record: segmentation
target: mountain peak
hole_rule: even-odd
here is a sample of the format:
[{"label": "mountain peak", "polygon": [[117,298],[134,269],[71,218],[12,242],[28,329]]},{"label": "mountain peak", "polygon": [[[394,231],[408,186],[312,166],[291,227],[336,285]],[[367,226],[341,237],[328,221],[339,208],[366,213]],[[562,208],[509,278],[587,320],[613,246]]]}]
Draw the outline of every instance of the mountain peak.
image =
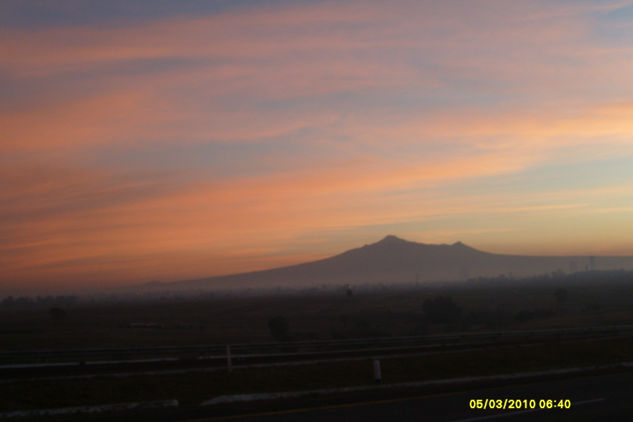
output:
[{"label": "mountain peak", "polygon": [[470,251],[475,251],[477,250],[468,245],[460,241],[457,241],[451,245],[451,247],[457,250]]},{"label": "mountain peak", "polygon": [[[449,245],[444,244],[440,245],[427,245],[403,239],[391,234],[389,234],[379,241],[373,245],[411,245],[436,246],[447,246]],[[462,249],[467,250],[472,248],[460,241],[458,241],[450,245],[453,249]]]},{"label": "mountain peak", "polygon": [[398,237],[394,235],[389,234],[377,243],[384,244],[385,244],[406,243],[407,241]]}]

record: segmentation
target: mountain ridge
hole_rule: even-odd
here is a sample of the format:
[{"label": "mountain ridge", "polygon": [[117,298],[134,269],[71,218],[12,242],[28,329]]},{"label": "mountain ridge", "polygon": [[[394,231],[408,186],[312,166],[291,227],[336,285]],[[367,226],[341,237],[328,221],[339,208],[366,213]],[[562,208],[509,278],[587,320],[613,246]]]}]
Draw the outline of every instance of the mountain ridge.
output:
[{"label": "mountain ridge", "polygon": [[570,271],[596,268],[597,263],[603,269],[633,269],[633,257],[601,257],[597,259],[584,256],[532,256],[496,254],[478,250],[458,241],[452,244],[428,244],[409,241],[390,234],[377,242],[348,250],[336,255],[314,261],[301,263],[283,267],[226,275],[163,283],[163,287],[204,289],[218,287],[260,287],[283,286],[305,287],[326,284],[385,283],[397,283],[419,281],[456,281],[481,276],[512,275],[522,277],[557,271]]}]

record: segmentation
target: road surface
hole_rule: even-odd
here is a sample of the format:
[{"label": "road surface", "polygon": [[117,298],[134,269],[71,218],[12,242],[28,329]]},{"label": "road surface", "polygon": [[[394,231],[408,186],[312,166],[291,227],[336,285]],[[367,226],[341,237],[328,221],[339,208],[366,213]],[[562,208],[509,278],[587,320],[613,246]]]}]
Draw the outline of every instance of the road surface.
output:
[{"label": "road surface", "polygon": [[[218,418],[196,418],[195,422],[218,421],[229,420],[233,422],[291,422],[382,421],[397,422],[442,421],[463,422],[488,421],[513,422],[533,420],[588,421],[618,421],[633,420],[633,372],[560,380],[535,382],[528,384],[408,398],[330,406],[324,403],[324,407]],[[535,399],[537,409],[505,410],[469,409],[470,399],[507,399]],[[570,409],[538,409],[541,399],[563,400],[569,399],[571,403]]]}]

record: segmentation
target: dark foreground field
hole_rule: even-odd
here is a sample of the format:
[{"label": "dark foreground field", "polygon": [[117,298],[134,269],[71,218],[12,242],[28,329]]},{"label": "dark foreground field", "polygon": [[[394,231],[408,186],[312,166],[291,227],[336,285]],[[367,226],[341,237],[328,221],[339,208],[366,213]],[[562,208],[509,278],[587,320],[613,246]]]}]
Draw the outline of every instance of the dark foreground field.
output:
[{"label": "dark foreground field", "polygon": [[[483,280],[444,286],[435,285],[344,289],[251,297],[220,295],[146,301],[81,301],[64,306],[62,315],[51,313],[50,307],[35,304],[7,305],[0,308],[1,352],[48,349],[119,348],[279,342],[281,351],[297,351],[289,346],[295,342],[336,340],[369,337],[433,336],[492,332],[534,331],[574,327],[589,328],[633,324],[633,279],[630,273],[617,272],[545,277],[529,280]],[[334,352],[313,363],[293,364],[294,355],[274,356],[259,366],[241,366],[238,357],[232,372],[207,360],[192,360],[195,356],[175,356],[176,361],[128,364],[122,369],[118,363],[100,370],[87,364],[71,368],[45,366],[65,359],[33,354],[4,361],[0,386],[0,412],[19,410],[161,400],[177,400],[183,408],[194,408],[204,401],[223,395],[321,389],[375,384],[371,360],[381,353],[383,380],[385,384],[578,367],[592,367],[633,361],[633,336],[630,329],[605,335],[573,336],[550,335],[466,343],[457,346],[433,340],[432,345],[414,346],[394,354],[383,352],[338,355]],[[38,363],[43,367],[9,368],[16,363]]]}]

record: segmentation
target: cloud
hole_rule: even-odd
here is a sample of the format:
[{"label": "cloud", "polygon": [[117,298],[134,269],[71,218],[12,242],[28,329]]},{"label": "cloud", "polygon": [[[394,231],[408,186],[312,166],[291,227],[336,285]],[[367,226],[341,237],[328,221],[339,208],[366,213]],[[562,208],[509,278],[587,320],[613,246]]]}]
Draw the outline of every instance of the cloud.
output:
[{"label": "cloud", "polygon": [[[34,92],[27,108],[8,110],[0,115],[5,132],[1,145],[15,149],[44,146],[169,141],[180,143],[261,139],[307,128],[324,128],[348,117],[361,120],[368,131],[386,129],[370,122],[419,109],[442,108],[446,111],[425,116],[421,120],[435,119],[449,131],[462,126],[451,121],[451,112],[475,101],[468,115],[457,116],[476,136],[484,124],[495,124],[497,103],[528,116],[546,103],[552,119],[559,119],[560,107],[568,107],[582,89],[606,103],[621,94],[632,68],[626,57],[630,50],[613,50],[590,40],[592,14],[620,6],[610,2],[603,5],[543,5],[537,2],[486,2],[476,9],[464,8],[460,2],[401,2],[397,8],[376,2],[314,3],[281,7],[239,9],[197,18],[173,17],[132,26],[81,26],[28,30],[7,29],[0,48],[7,60],[3,65],[13,84],[46,86],[44,97]],[[388,97],[412,98],[413,106],[384,103]],[[524,128],[515,123],[511,136]],[[602,65],[606,59],[614,64],[607,69]],[[608,77],[610,82],[587,83]],[[451,97],[456,104],[441,104]],[[518,94],[525,104],[516,104]],[[508,120],[501,112],[501,124]]]},{"label": "cloud", "polygon": [[[4,262],[1,277],[6,283],[40,274],[43,278],[59,277],[65,273],[75,281],[90,268],[102,278],[124,283],[137,278],[164,276],[197,277],[224,272],[265,268],[274,264],[288,264],[294,259],[320,257],[312,253],[275,255],[274,250],[283,251],[285,244],[308,233],[328,228],[357,227],[454,215],[488,215],[518,213],[563,212],[586,205],[571,202],[585,196],[585,191],[579,191],[566,198],[560,193],[527,199],[520,196],[468,194],[450,197],[438,196],[445,188],[443,184],[458,177],[470,179],[513,169],[495,165],[503,156],[469,161],[456,160],[422,170],[372,167],[371,163],[345,163],[335,168],[274,175],[263,178],[241,178],[209,183],[169,183],[170,176],[137,175],[117,176],[96,171],[42,168],[4,173],[3,181],[20,180],[19,184],[2,197],[5,213],[0,231],[8,242],[1,247]],[[411,191],[394,195],[392,191],[406,187],[419,189],[425,186],[429,193],[421,195]],[[185,272],[177,271],[185,262],[191,264]],[[606,192],[619,195],[620,190]]]},{"label": "cloud", "polygon": [[[628,2],[560,2],[484,0],[475,7],[463,1],[321,2],[230,7],[202,16],[160,14],[160,19],[144,19],[134,24],[114,18],[96,24],[50,25],[28,28],[5,27],[0,38],[0,90],[7,94],[0,101],[0,217],[1,283],[26,283],[28,279],[86,281],[200,276],[265,267],[320,255],[308,246],[292,255],[291,249],[314,233],[453,216],[482,219],[475,225],[497,240],[517,221],[496,222],[508,215],[545,222],[564,214],[579,216],[626,210],[630,204],[603,205],[619,194],[607,191],[609,180],[600,176],[594,191],[582,187],[552,193],[551,183],[542,181],[529,192],[490,192],[510,175],[516,181],[546,165],[594,161],[598,158],[633,155],[633,120],[631,47],[600,33],[606,15]],[[436,228],[436,235],[480,235],[478,228]],[[517,238],[528,239],[526,231],[517,230]]]}]

